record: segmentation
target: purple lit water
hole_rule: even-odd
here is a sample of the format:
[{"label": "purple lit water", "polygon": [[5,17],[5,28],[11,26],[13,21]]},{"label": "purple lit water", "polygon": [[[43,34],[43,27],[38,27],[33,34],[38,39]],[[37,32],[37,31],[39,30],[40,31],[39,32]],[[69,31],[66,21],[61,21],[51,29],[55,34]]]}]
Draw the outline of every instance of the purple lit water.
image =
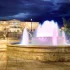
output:
[{"label": "purple lit water", "polygon": [[65,33],[66,32],[62,31],[62,36],[64,39],[64,44],[66,44],[66,38]]},{"label": "purple lit water", "polygon": [[[38,28],[36,29],[36,32],[34,33],[35,34],[34,37],[32,39],[31,45],[65,45],[66,44],[66,37],[65,37],[65,32],[64,31],[62,31],[62,36],[59,36],[59,28],[57,22],[54,22],[54,21],[46,21],[43,23],[43,25],[41,25],[39,24]],[[20,43],[21,45],[29,45],[29,36],[27,31],[26,28],[24,29],[23,35],[22,35],[22,40],[21,43]],[[36,37],[35,36],[36,35]],[[36,33],[36,34],[35,33]]]},{"label": "purple lit water", "polygon": [[40,24],[37,30],[37,34],[35,38],[32,38],[32,43],[36,45],[36,44],[39,45],[65,45],[66,44],[66,40],[64,31],[62,32],[62,36],[60,38],[59,33],[59,28],[57,22],[51,21],[45,21],[41,27]]}]

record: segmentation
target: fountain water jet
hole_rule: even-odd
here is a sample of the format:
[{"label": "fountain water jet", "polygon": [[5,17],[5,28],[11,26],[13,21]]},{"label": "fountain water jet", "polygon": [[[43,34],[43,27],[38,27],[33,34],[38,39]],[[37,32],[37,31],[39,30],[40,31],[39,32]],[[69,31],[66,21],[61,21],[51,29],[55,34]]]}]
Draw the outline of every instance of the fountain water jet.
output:
[{"label": "fountain water jet", "polygon": [[62,31],[62,36],[64,39],[64,44],[67,45],[66,42],[66,38],[65,33],[66,32]]},{"label": "fountain water jet", "polygon": [[41,37],[42,33],[41,34],[42,29],[40,28],[42,27],[39,23],[38,29],[37,27],[36,37]]},{"label": "fountain water jet", "polygon": [[[60,42],[59,37],[60,39],[59,32],[59,28],[57,22],[51,21],[45,21],[42,26],[40,24],[37,29],[37,33],[35,38],[32,38],[32,43],[38,45],[62,45],[66,44],[66,40],[65,37],[64,32],[62,32],[62,36],[61,37],[62,43],[58,43],[59,40]],[[63,41],[63,39],[64,39],[64,40]]]},{"label": "fountain water jet", "polygon": [[[60,39],[59,32],[59,28],[57,22],[54,22],[53,20],[51,21],[46,21],[42,24],[44,25],[40,25],[40,23],[36,31],[36,38],[35,35],[32,39],[31,45],[32,44],[37,45],[65,45],[66,44],[66,40],[64,31],[62,31],[62,35],[60,40],[59,37]],[[28,33],[25,27],[22,37],[22,40],[20,44],[23,45],[29,45],[29,38]],[[62,41],[62,43],[58,43],[61,39]]]},{"label": "fountain water jet", "polygon": [[24,30],[22,34],[22,39],[20,45],[28,45],[29,43],[29,36],[26,28],[24,28]]}]

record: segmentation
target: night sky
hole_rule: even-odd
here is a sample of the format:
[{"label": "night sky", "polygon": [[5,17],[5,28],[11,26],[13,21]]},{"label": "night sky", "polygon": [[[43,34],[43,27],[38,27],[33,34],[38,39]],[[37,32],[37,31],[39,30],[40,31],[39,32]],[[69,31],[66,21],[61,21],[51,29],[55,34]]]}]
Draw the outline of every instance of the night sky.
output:
[{"label": "night sky", "polygon": [[37,21],[38,22],[43,23],[43,21],[48,20],[53,20],[57,21],[60,26],[62,26],[63,22],[62,21],[62,17],[66,18],[68,20],[70,17],[70,0],[0,0],[0,20],[5,19],[9,20],[12,19],[16,19],[24,21],[30,21],[31,17],[33,20],[33,21]]}]

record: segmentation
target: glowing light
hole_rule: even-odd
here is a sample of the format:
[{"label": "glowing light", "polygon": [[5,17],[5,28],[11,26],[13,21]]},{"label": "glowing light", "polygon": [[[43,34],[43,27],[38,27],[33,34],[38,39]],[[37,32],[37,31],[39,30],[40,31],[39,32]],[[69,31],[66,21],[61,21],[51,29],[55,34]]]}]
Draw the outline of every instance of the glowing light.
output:
[{"label": "glowing light", "polygon": [[25,28],[22,35],[22,40],[20,44],[23,45],[28,45],[29,43],[29,38],[28,33],[26,28]]},{"label": "glowing light", "polygon": [[[36,37],[32,38],[32,43],[31,44],[35,43],[33,44],[37,45],[59,45],[63,44],[66,45],[66,40],[65,33],[63,30],[62,35],[61,37],[59,34],[59,28],[57,22],[54,22],[53,20],[51,21],[46,21],[42,24],[44,25],[39,25],[36,31]],[[28,33],[25,27],[22,37],[21,45],[28,45],[29,43],[29,38]],[[29,26],[28,24],[27,28]]]}]

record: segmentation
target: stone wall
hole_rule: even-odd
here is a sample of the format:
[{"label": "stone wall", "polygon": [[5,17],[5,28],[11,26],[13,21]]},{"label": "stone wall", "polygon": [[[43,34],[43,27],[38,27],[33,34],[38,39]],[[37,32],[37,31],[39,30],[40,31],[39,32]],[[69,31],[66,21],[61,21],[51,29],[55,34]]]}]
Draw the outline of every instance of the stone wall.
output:
[{"label": "stone wall", "polygon": [[56,47],[52,46],[24,46],[12,45],[8,45],[7,51],[8,53],[8,57],[13,58],[11,57],[18,59],[30,60],[34,60],[45,61],[70,61],[70,46],[54,46]]}]

